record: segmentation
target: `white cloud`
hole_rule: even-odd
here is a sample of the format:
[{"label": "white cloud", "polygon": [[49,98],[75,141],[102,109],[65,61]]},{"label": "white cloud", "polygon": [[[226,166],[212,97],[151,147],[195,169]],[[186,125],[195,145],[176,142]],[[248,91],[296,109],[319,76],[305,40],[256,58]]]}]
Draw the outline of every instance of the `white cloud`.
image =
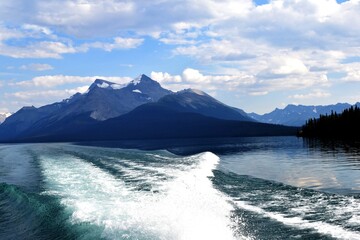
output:
[{"label": "white cloud", "polygon": [[180,75],[175,75],[173,76],[166,72],[156,72],[152,71],[150,77],[153,79],[161,83],[181,83],[182,81],[182,79]]},{"label": "white cloud", "polygon": [[4,44],[0,44],[0,55],[8,56],[15,58],[61,58],[63,54],[74,53],[79,52],[72,46],[61,42],[47,41],[42,41],[40,42],[32,43],[25,47],[15,46],[11,46]]},{"label": "white cloud", "polygon": [[267,4],[256,7],[251,0],[225,0],[221,1],[215,0],[182,0],[164,1],[160,0],[150,1],[143,0],[125,1],[110,0],[106,1],[88,0],[65,0],[61,1],[47,0],[19,0],[0,3],[0,20],[16,23],[26,23],[25,27],[48,34],[53,30],[77,37],[88,38],[103,36],[113,36],[118,33],[131,31],[139,33],[140,35],[159,36],[164,33],[174,33],[178,35],[187,34],[189,30],[207,28],[208,32],[226,39],[232,36],[237,36],[264,41],[276,46],[299,47],[303,46],[310,47],[314,45],[328,47],[321,44],[342,45],[349,42],[337,41],[341,39],[352,38],[352,43],[356,43],[359,38],[356,33],[360,26],[359,15],[360,5],[358,1],[354,0],[339,4],[334,0],[319,0],[315,1],[303,0],[292,1],[282,0],[271,1]]},{"label": "white cloud", "polygon": [[[232,16],[245,16],[253,6],[252,0],[225,0],[221,1],[213,0],[202,0],[198,1],[186,0],[178,1],[180,0],[166,1],[159,0],[151,1],[143,0],[125,1],[109,0],[105,1],[91,0],[65,0],[61,1],[37,0],[19,0],[5,3],[0,3],[0,14],[6,19],[15,22],[20,21],[32,24],[40,23],[46,27],[55,28],[69,34],[82,37],[111,35],[115,32],[131,30],[141,32],[150,32],[174,30],[182,30],[194,27],[200,27],[205,26],[214,21],[225,20]],[[24,6],[27,6],[27,10],[31,10],[31,14],[25,14]],[[20,18],[14,14],[10,13],[21,13]]]},{"label": "white cloud", "polygon": [[119,66],[124,67],[131,68],[135,66],[132,64],[128,64],[122,63],[124,64],[119,64]]},{"label": "white cloud", "polygon": [[117,83],[121,84],[129,82],[132,79],[128,77],[116,77],[94,76],[77,76],[55,75],[49,75],[47,76],[40,76],[36,77],[29,81],[24,81],[15,83],[14,85],[28,87],[33,87],[31,86],[40,87],[44,87],[49,88],[63,85],[67,84],[82,83],[90,84],[96,80],[94,79],[103,79]]},{"label": "white cloud", "polygon": [[52,35],[52,31],[49,28],[37,25],[31,24],[25,24],[21,26],[23,27],[22,28],[26,30],[29,30],[35,32],[42,33],[46,35]]},{"label": "white cloud", "polygon": [[83,87],[79,87],[72,89],[56,90],[36,91],[23,91],[7,94],[6,93],[6,97],[14,98],[16,99],[23,100],[42,99],[46,99],[46,101],[49,101],[49,99],[56,99],[67,98],[79,92],[80,93],[84,93],[88,88],[88,86],[81,86]]},{"label": "white cloud", "polygon": [[[354,64],[345,64],[343,60],[350,56],[360,56],[360,37],[358,33],[360,28],[360,0],[351,0],[340,4],[333,0],[273,0],[266,4],[257,7],[251,0],[197,0],[148,1],[144,0],[125,1],[111,0],[106,1],[88,0],[17,0],[17,1],[0,1],[0,54],[16,58],[60,58],[65,54],[72,54],[89,51],[94,48],[110,51],[121,49],[135,48],[146,42],[149,36],[161,46],[168,43],[164,51],[173,48],[173,57],[183,56],[196,60],[198,68],[190,66],[177,76],[164,72],[152,72],[153,77],[173,89],[188,87],[209,88],[206,90],[222,89],[233,90],[250,95],[264,95],[271,92],[304,89],[329,88],[337,81],[360,81],[359,65]],[[32,86],[54,86],[53,80],[44,81],[34,80],[20,84]],[[14,42],[24,42],[22,46],[14,45]],[[342,78],[335,75],[347,74]],[[86,83],[93,81],[81,79]]]},{"label": "white cloud", "polygon": [[315,91],[305,94],[296,94],[292,96],[288,96],[291,98],[296,99],[302,99],[300,100],[306,99],[323,98],[330,97],[331,95],[330,93],[321,91]]},{"label": "white cloud", "polygon": [[343,81],[348,82],[360,82],[360,64],[359,62],[355,62],[357,63],[346,64],[344,68],[342,69],[346,74],[346,76],[342,78]]},{"label": "white cloud", "polygon": [[19,68],[22,70],[38,71],[42,71],[51,70],[54,68],[51,65],[47,64],[31,63],[33,64],[23,65]]},{"label": "white cloud", "polygon": [[[102,36],[118,36],[113,43],[101,42],[88,42],[81,46],[72,46],[64,42],[70,49],[64,52],[40,53],[33,55],[37,57],[52,57],[59,58],[61,54],[74,52],[71,47],[77,52],[87,50],[91,47],[109,50],[138,47],[142,42],[143,38],[122,38],[121,34],[131,32],[141,36],[151,36],[166,44],[185,45],[193,45],[188,48],[178,48],[175,53],[213,61],[239,61],[261,55],[270,55],[280,49],[310,49],[339,50],[344,51],[352,47],[357,47],[360,37],[357,33],[360,26],[360,5],[358,1],[354,0],[339,4],[334,0],[321,0],[315,1],[303,0],[291,1],[281,0],[271,1],[266,5],[256,6],[249,0],[229,0],[219,1],[215,0],[151,1],[138,0],[125,2],[114,0],[103,1],[89,0],[84,1],[79,0],[50,1],[46,0],[20,0],[0,3],[0,20],[14,23],[22,26],[23,30],[40,33],[51,36],[55,32],[59,32],[84,39]],[[18,57],[29,57],[29,54],[9,54],[13,51],[2,51],[3,55]],[[17,30],[0,35],[5,37],[22,35],[21,31]],[[31,10],[31,14],[26,14],[25,8]],[[204,39],[204,35],[214,40]],[[202,55],[196,54],[200,48]]]},{"label": "white cloud", "polygon": [[303,76],[291,76],[262,80],[258,81],[257,85],[254,87],[259,91],[264,91],[273,92],[278,91],[295,90],[304,89],[312,87],[327,87],[332,86],[328,79],[326,75],[317,73],[313,73]]},{"label": "white cloud", "polygon": [[266,91],[252,91],[254,92],[250,92],[249,95],[254,96],[263,96],[268,94],[270,92]]},{"label": "white cloud", "polygon": [[79,49],[80,49],[84,51],[88,51],[90,47],[91,48],[99,48],[104,50],[110,52],[117,49],[128,49],[135,48],[139,46],[143,43],[144,39],[136,38],[127,38],[115,37],[113,43],[98,42],[86,43],[80,46]]},{"label": "white cloud", "polygon": [[1,48],[1,42],[10,39],[15,39],[24,37],[24,34],[20,31],[16,29],[6,28],[8,27],[4,26],[5,25],[0,22],[0,46]]},{"label": "white cloud", "polygon": [[[0,55],[16,58],[62,58],[62,54],[73,54],[81,52],[86,52],[93,48],[99,48],[109,52],[120,49],[129,49],[138,47],[143,43],[144,39],[140,38],[132,38],[114,37],[112,42],[87,42],[77,45],[70,40],[65,38],[61,38],[52,33],[50,29],[41,26],[29,24],[24,24],[20,29],[14,28],[6,27],[0,23]],[[10,44],[6,41],[17,39],[23,40],[28,43],[25,46],[21,45]]]},{"label": "white cloud", "polygon": [[229,75],[205,75],[196,69],[191,68],[187,68],[183,70],[182,75],[172,75],[166,72],[152,72],[151,77],[161,83],[165,86],[175,91],[180,90],[186,88],[196,88],[203,89],[207,91],[224,90],[234,90],[240,86],[246,86],[254,84],[256,82],[254,77],[245,74]]},{"label": "white cloud", "polygon": [[271,73],[275,74],[276,75],[284,75],[297,74],[301,75],[307,73],[308,71],[307,67],[304,64],[300,59],[292,58],[281,58],[279,59],[274,59],[272,68]]}]

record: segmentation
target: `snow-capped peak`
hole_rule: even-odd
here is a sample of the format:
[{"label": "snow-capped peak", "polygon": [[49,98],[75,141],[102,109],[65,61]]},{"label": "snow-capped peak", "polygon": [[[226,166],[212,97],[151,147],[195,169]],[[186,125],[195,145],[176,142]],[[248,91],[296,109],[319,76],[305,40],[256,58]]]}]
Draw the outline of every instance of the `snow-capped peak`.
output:
[{"label": "snow-capped peak", "polygon": [[141,75],[139,76],[130,82],[130,83],[134,85],[138,85],[141,81],[141,79],[143,75]]},{"label": "snow-capped peak", "polygon": [[205,96],[207,95],[206,93],[202,91],[197,89],[193,89],[189,88],[190,89],[186,89],[179,92],[188,92],[196,94],[201,96]]},{"label": "snow-capped peak", "polygon": [[102,84],[97,84],[98,87],[103,88],[108,88],[109,86],[109,84],[105,82],[100,83]]},{"label": "snow-capped peak", "polygon": [[90,86],[88,90],[85,94],[89,92],[91,90],[95,88],[111,89],[116,90],[120,89],[126,86],[124,85],[115,83],[100,79],[96,79],[92,85]]},{"label": "snow-capped peak", "polygon": [[142,74],[140,75],[130,82],[129,85],[131,84],[135,86],[143,82],[145,82],[151,80],[153,80],[144,74]]}]

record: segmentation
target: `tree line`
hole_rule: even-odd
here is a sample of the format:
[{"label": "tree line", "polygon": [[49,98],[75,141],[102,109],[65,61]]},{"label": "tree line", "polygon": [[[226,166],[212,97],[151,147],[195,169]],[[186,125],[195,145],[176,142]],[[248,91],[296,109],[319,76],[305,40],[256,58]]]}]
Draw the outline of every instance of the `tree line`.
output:
[{"label": "tree line", "polygon": [[320,118],[317,119],[313,118],[308,120],[305,125],[303,125],[301,129],[298,133],[299,136],[311,138],[313,137],[324,138],[354,139],[360,139],[360,108],[357,106],[353,106],[347,109],[346,109],[340,114],[332,111],[330,115],[320,115]]}]

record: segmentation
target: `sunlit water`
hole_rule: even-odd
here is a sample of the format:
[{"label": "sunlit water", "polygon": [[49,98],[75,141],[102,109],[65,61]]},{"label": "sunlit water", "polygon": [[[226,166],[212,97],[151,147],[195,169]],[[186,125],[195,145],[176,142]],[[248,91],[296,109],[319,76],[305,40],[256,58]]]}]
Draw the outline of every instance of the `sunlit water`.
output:
[{"label": "sunlit water", "polygon": [[360,152],[354,147],[305,143],[301,138],[246,138],[221,144],[192,147],[171,149],[177,153],[200,152],[196,154],[184,156],[175,155],[165,150],[147,151],[66,144],[42,144],[0,145],[0,239],[360,239]]}]

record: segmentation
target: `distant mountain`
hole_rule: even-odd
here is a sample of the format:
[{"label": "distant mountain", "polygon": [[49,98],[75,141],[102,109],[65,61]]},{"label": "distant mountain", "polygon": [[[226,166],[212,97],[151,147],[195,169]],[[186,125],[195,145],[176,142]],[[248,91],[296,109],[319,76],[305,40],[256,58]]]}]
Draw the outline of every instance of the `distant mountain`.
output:
[{"label": "distant mountain", "polygon": [[[279,109],[277,108],[273,111],[269,113],[263,115],[259,115],[255,113],[247,114],[252,118],[260,122],[266,123],[279,124],[290,126],[300,126],[304,125],[307,120],[311,118],[318,118],[322,115],[331,114],[331,110],[337,113],[339,113],[352,106],[347,103],[339,103],[334,105],[320,106],[314,106],[294,105],[290,104],[283,109]],[[356,104],[360,106],[360,102]]]},{"label": "distant mountain", "polygon": [[207,116],[215,118],[228,120],[251,121],[255,121],[247,115],[243,110],[231,107],[219,101],[202,91],[193,89],[186,89],[173,94],[170,94],[163,97],[156,104],[181,112],[185,112],[198,113]]},{"label": "distant mountain", "polygon": [[54,126],[58,126],[65,119],[74,119],[78,116],[82,116],[86,114],[93,120],[100,121],[119,116],[126,113],[143,104],[157,101],[162,97],[172,92],[161,87],[159,83],[151,79],[145,75],[142,75],[125,85],[121,85],[104,80],[98,79],[90,86],[87,92],[83,94],[77,93],[70,98],[63,101],[38,108],[33,107],[25,107],[6,119],[4,123],[0,125],[0,139],[9,139],[24,135],[30,136],[32,133],[41,132],[45,129],[54,129]]},{"label": "distant mountain", "polygon": [[100,122],[95,122],[84,126],[81,121],[89,121],[83,116],[82,118],[72,119],[72,121],[64,121],[70,123],[60,131],[45,131],[38,135],[29,136],[18,140],[19,141],[45,142],[56,141],[97,141],[114,140],[147,139],[168,139],[172,138],[176,139],[185,138],[205,138],[259,136],[274,136],[295,135],[299,128],[245,121],[226,120],[209,117],[197,113],[177,111],[156,103],[148,103],[140,106],[127,114]]},{"label": "distant mountain", "polygon": [[87,92],[82,94],[78,93],[63,101],[38,108],[33,107],[24,107],[7,119],[0,127],[0,141],[24,142],[29,141],[71,141],[102,140],[162,138],[184,138],[217,137],[261,136],[278,135],[291,135],[296,133],[295,128],[257,123],[242,110],[225,105],[207,94],[199,90],[189,89],[174,93],[161,87],[159,83],[144,75],[142,75],[127,84],[121,85],[104,80],[98,79],[90,86]]},{"label": "distant mountain", "polygon": [[0,124],[4,122],[7,117],[11,116],[11,114],[9,113],[0,113]]}]

